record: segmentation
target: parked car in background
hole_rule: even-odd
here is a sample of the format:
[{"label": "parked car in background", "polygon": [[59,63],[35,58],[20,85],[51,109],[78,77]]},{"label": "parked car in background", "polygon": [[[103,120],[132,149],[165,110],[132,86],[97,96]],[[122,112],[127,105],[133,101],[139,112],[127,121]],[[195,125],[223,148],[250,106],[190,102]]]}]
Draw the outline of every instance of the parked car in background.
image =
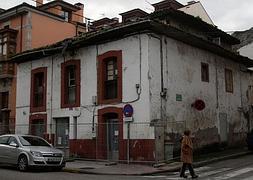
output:
[{"label": "parked car in background", "polygon": [[253,150],[253,128],[247,135],[247,140],[246,138],[247,145],[249,150]]},{"label": "parked car in background", "polygon": [[64,154],[62,151],[55,148],[45,140],[40,137],[28,135],[13,135],[7,134],[9,135],[4,135],[0,136],[0,163],[13,165],[17,167],[21,171],[25,171],[32,167],[37,167],[41,168],[50,167],[54,168],[56,170],[61,170],[65,165]]}]

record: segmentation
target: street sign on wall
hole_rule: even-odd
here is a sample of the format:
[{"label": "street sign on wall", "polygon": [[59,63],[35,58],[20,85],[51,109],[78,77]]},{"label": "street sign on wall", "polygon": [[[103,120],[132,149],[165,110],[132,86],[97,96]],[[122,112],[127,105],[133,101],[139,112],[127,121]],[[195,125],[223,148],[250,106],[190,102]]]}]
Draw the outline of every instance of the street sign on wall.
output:
[{"label": "street sign on wall", "polygon": [[125,117],[132,117],[134,111],[132,105],[128,104],[126,104],[123,109],[123,113]]}]

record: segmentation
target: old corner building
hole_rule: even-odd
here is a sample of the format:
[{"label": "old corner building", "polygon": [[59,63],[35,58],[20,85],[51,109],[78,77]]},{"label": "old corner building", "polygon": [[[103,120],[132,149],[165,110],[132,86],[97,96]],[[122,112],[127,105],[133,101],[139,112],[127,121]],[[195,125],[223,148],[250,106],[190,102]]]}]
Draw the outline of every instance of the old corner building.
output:
[{"label": "old corner building", "polygon": [[[154,5],[157,11],[149,15],[138,8],[122,14],[123,23],[119,23],[113,19],[105,18],[94,23],[91,31],[70,39],[46,47],[24,52],[13,57],[12,61],[17,63],[16,123],[15,128],[16,133],[29,133],[45,137],[55,145],[64,148],[69,155],[94,159],[107,159],[119,161],[162,161],[177,155],[179,147],[179,138],[184,129],[189,128],[195,135],[197,149],[226,144],[231,146],[244,142],[245,134],[252,127],[251,116],[252,90],[252,72],[246,69],[253,66],[252,60],[239,55],[232,51],[232,45],[239,44],[238,40],[218,29],[212,25],[176,9],[183,7],[175,1],[165,1]],[[127,103],[133,107],[133,118],[126,118],[123,109]]]}]

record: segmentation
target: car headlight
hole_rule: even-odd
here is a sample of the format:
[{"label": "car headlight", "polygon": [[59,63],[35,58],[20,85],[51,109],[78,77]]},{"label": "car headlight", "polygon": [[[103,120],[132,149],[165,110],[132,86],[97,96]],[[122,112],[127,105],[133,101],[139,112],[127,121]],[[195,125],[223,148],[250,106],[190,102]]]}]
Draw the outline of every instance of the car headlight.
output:
[{"label": "car headlight", "polygon": [[43,157],[42,154],[42,153],[34,151],[31,151],[31,154],[35,157]]}]

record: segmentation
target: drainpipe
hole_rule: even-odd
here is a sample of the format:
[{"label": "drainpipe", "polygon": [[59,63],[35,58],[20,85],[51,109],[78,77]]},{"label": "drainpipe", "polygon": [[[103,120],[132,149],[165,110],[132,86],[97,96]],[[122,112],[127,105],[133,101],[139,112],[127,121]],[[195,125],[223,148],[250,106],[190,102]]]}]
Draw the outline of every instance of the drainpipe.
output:
[{"label": "drainpipe", "polygon": [[[167,89],[165,88],[164,87],[164,73],[163,75],[164,68],[164,64],[163,59],[164,61],[163,50],[163,38],[164,37],[160,36],[160,62],[161,68],[160,66],[161,76],[161,85],[160,100],[161,98],[160,107],[161,119],[160,123],[162,123],[158,126],[163,127],[163,132],[164,130],[165,120],[165,110],[166,104],[165,100],[166,100]],[[163,154],[161,159],[164,160],[164,131],[162,135],[159,132],[159,137],[158,136],[159,141],[163,141],[160,143],[163,143]],[[161,138],[160,135],[162,136]],[[158,163],[158,158],[157,161]]]},{"label": "drainpipe", "polygon": [[52,128],[52,124],[53,120],[52,119],[53,115],[52,117],[53,107],[53,77],[54,63],[53,64],[54,58],[52,54],[51,63],[51,70],[52,68],[51,73],[51,87],[50,92],[51,90],[50,103],[51,101],[50,105],[51,103],[50,107],[51,105],[50,110],[50,135],[51,143],[53,144],[56,143],[51,141],[53,140],[52,137],[53,132]]}]

